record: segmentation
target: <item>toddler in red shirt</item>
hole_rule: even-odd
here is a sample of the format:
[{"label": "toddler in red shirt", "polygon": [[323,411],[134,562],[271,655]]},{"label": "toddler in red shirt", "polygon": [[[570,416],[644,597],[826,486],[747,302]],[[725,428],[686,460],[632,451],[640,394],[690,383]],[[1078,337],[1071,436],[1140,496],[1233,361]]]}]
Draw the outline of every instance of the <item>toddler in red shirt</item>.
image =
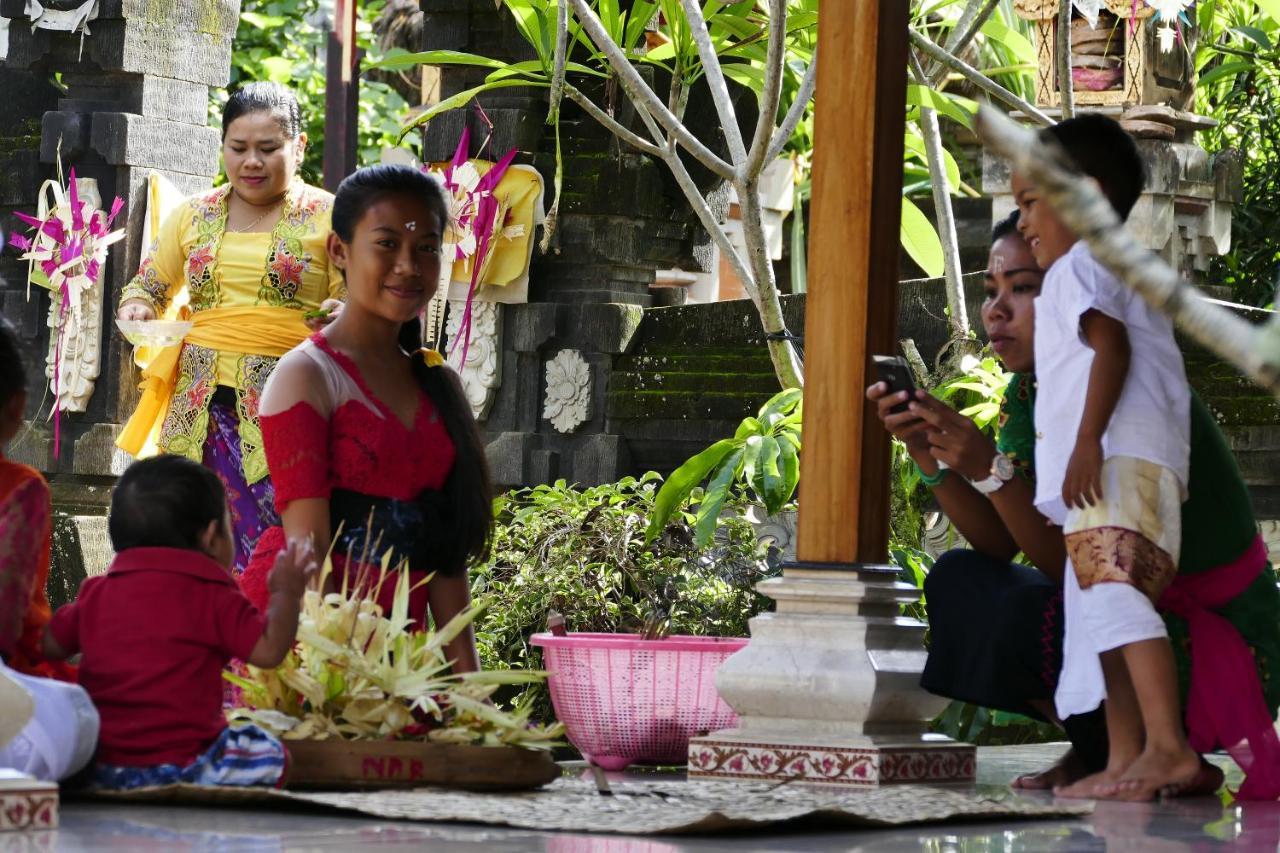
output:
[{"label": "toddler in red shirt", "polygon": [[317,568],[310,546],[292,543],[280,554],[269,577],[270,599],[265,616],[245,598],[229,571],[235,552],[224,489],[214,472],[185,457],[163,455],[135,463],[121,476],[113,490],[108,531],[117,554],[106,575],[85,580],[75,602],[57,610],[44,636],[44,653],[55,660],[80,652],[80,681],[100,713],[101,727],[93,781],[101,787],[128,788],[179,783],[222,785],[277,785],[283,778],[287,756],[281,742],[256,726],[228,727],[222,709],[222,670],[233,657],[265,669],[279,665],[294,643],[302,594]]}]

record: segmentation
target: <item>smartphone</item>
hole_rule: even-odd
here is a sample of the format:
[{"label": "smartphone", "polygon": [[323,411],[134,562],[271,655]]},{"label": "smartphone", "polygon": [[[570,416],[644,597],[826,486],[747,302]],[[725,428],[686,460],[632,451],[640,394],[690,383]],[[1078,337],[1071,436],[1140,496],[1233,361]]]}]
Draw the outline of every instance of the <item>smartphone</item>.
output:
[{"label": "smartphone", "polygon": [[[872,360],[879,381],[886,383],[888,387],[889,393],[908,392],[910,397],[914,397],[916,387],[911,369],[905,358],[898,356],[873,355]],[[907,401],[894,406],[890,410],[891,415],[907,411]]]}]

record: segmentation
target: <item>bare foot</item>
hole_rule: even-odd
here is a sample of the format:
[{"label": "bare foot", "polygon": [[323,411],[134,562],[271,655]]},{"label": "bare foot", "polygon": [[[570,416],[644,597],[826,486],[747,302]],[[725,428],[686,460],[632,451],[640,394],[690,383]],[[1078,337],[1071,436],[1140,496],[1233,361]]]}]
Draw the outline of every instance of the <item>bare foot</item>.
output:
[{"label": "bare foot", "polygon": [[1088,770],[1073,749],[1068,749],[1054,765],[1040,772],[1021,775],[1010,784],[1012,788],[1022,790],[1048,790],[1072,784],[1086,776]]},{"label": "bare foot", "polygon": [[[1203,765],[1201,757],[1187,747],[1177,751],[1145,750],[1119,778],[1112,783],[1100,786],[1096,792],[1097,798],[1124,801],[1150,801],[1161,795],[1191,795],[1193,788],[1197,794],[1205,786],[1212,783],[1215,768],[1202,772]],[[1217,772],[1217,782],[1221,782],[1221,773]]]},{"label": "bare foot", "polygon": [[1123,776],[1126,768],[1121,764],[1081,778],[1069,785],[1054,787],[1055,796],[1068,799],[1095,799],[1099,797],[1098,790],[1118,783]]}]

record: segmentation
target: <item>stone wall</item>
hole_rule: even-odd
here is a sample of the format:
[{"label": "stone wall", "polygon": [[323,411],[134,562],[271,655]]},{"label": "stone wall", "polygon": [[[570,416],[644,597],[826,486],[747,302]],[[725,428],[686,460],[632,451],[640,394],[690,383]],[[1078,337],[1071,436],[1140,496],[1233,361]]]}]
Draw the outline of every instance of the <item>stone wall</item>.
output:
[{"label": "stone wall", "polygon": [[[668,473],[685,460],[721,438],[731,436],[742,418],[752,414],[778,389],[750,302],[739,301],[646,310],[630,348],[609,364],[611,378],[604,396],[607,428],[622,438],[623,472],[637,475],[650,469]],[[1275,562],[1280,565],[1280,403],[1213,354],[1180,337],[1189,380],[1223,428],[1253,498],[1255,509]],[[943,282],[939,279],[916,279],[899,283],[899,336],[912,338],[931,367],[947,336]],[[802,335],[804,295],[783,297],[789,328]],[[982,299],[982,278],[972,273],[965,278],[969,314],[976,322]],[[1264,322],[1273,312],[1239,306],[1234,310],[1254,323]]]},{"label": "stone wall", "polygon": [[[126,239],[112,247],[102,282],[102,323],[99,332],[100,372],[85,412],[63,415],[61,451],[55,455],[43,369],[49,346],[48,294],[36,287],[27,299],[27,268],[10,248],[0,259],[0,310],[17,328],[28,360],[31,425],[7,450],[9,456],[37,467],[49,478],[54,497],[56,538],[50,597],[56,602],[68,599],[85,575],[103,570],[110,556],[103,516],[113,478],[127,461],[113,441],[137,399],[137,377],[128,345],[117,336],[112,318],[120,291],[139,266],[148,173],[156,171],[186,193],[209,187],[218,167],[219,130],[208,126],[209,89],[226,85],[229,75],[231,43],[238,23],[239,0],[101,0],[88,36],[31,28],[24,0],[0,0],[0,17],[9,18],[9,51],[0,71],[0,213],[6,232],[20,226],[11,211],[35,212],[40,183],[54,176],[59,155],[64,169],[94,180],[105,206],[120,195],[126,206],[116,225],[126,227]],[[57,73],[62,90],[51,83]]]}]

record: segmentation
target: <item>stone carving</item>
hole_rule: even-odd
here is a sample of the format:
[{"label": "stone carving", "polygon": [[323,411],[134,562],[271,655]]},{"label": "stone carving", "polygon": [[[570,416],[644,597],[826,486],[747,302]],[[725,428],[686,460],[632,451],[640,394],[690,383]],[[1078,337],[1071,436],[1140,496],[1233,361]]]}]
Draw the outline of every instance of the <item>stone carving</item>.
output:
[{"label": "stone carving", "polygon": [[591,368],[577,350],[566,349],[561,351],[546,365],[546,393],[544,405],[544,416],[561,433],[572,432],[591,417]]},{"label": "stone carving", "polygon": [[780,560],[795,561],[795,546],[797,513],[793,510],[785,510],[773,515],[768,515],[764,507],[752,503],[742,515],[753,525],[758,540],[776,550],[776,555]]},{"label": "stone carving", "polygon": [[[62,411],[82,413],[86,411],[101,369],[102,275],[101,269],[96,280],[78,279],[83,285],[71,287],[68,301],[64,308],[56,293],[52,295],[47,324],[52,331],[46,362],[46,373],[57,396],[56,407]],[[95,179],[77,179],[78,195],[95,209],[101,209],[101,200]],[[55,376],[59,359],[61,363],[60,375]],[[64,324],[62,311],[67,311],[68,317]]]},{"label": "stone carving", "polygon": [[492,302],[473,301],[469,344],[465,345],[466,363],[462,363],[464,346],[458,337],[466,306],[465,300],[449,300],[446,328],[447,339],[450,343],[449,364],[458,372],[474,417],[481,422],[487,418],[501,383],[501,353],[502,339],[501,306]]}]

